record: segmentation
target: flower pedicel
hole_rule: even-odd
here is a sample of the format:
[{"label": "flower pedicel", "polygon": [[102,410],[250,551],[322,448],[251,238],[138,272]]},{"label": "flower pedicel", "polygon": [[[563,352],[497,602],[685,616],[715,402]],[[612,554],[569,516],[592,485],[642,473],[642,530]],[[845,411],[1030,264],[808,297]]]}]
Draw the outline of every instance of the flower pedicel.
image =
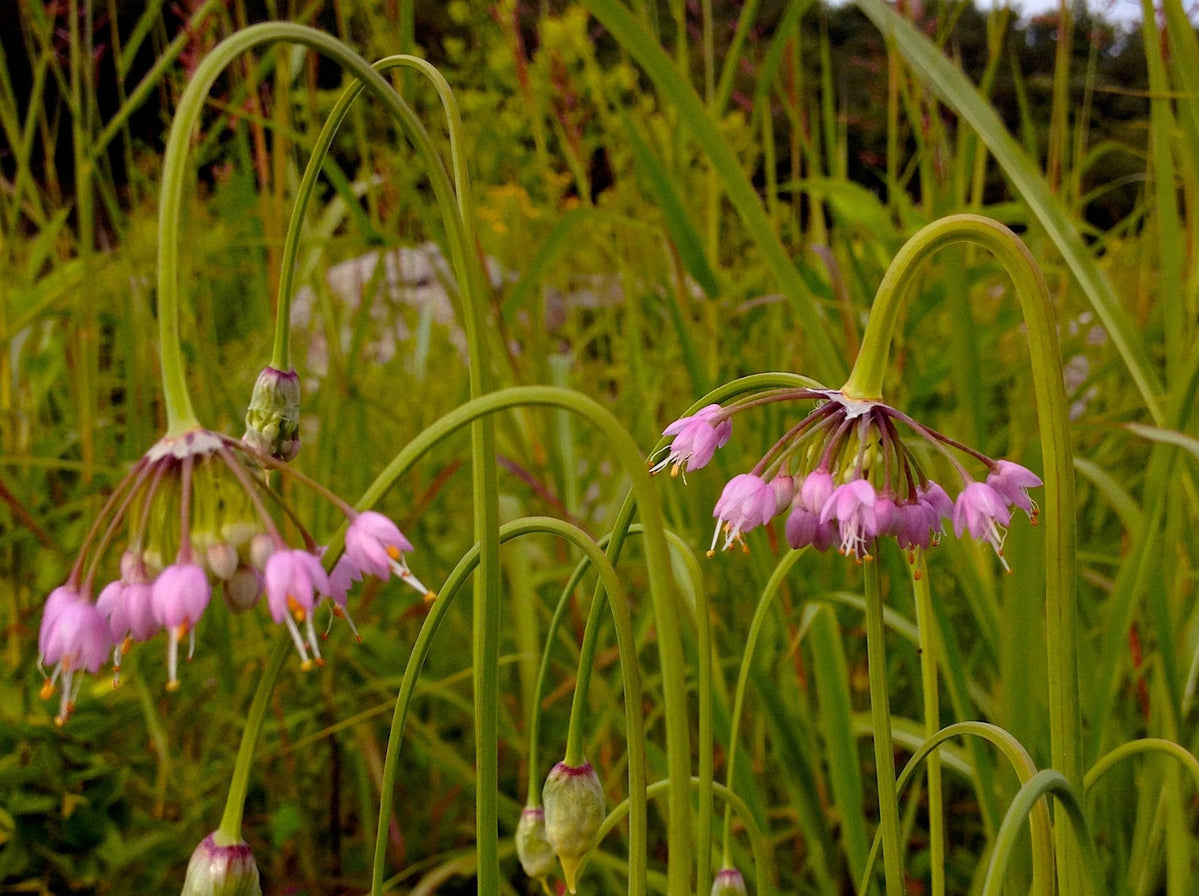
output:
[{"label": "flower pedicel", "polygon": [[[1007,460],[995,460],[921,424],[881,401],[851,398],[836,390],[798,388],[770,390],[724,408],[712,404],[669,425],[662,434],[675,436],[664,458],[651,466],[654,473],[670,467],[672,475],[701,468],[729,438],[733,416],[741,410],[773,402],[815,400],[818,406],[780,438],[749,473],[739,474],[727,483],[713,511],[717,524],[708,556],[744,543],[744,534],[786,512],[785,535],[792,548],[811,547],[823,551],[834,545],[844,555],[870,560],[879,537],[892,537],[913,557],[915,549],[937,544],[949,520],[957,536],[966,532],[991,544],[1005,569],[1009,569],[1002,550],[1013,509],[1023,510],[1034,524],[1039,512],[1027,489],[1043,484],[1033,472]],[[961,489],[953,501],[942,485],[929,478],[901,433],[899,425],[943,454],[959,474]],[[987,468],[986,481],[975,481],[956,455],[970,456]]]}]

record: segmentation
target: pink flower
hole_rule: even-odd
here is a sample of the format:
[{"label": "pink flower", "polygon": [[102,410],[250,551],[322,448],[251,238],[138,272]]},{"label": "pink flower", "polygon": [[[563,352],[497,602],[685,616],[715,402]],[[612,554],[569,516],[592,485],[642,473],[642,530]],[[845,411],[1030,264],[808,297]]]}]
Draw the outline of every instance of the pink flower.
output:
[{"label": "pink flower", "polygon": [[84,599],[76,589],[68,585],[62,585],[51,591],[44,604],[42,620],[39,635],[38,650],[39,656],[44,663],[48,642],[63,611],[70,605]]},{"label": "pink flower", "polygon": [[[264,574],[268,605],[273,619],[287,625],[302,661],[301,667],[306,670],[313,664],[307,653],[310,647],[317,664],[322,663],[312,620],[312,612],[319,597],[330,593],[329,580],[319,560],[314,554],[298,549],[282,549],[273,553],[267,561]],[[296,624],[306,623],[307,647]]]},{"label": "pink flower", "polygon": [[716,450],[726,444],[731,436],[732,422],[729,418],[717,419],[722,411],[719,404],[711,404],[691,415],[682,417],[666,427],[662,435],[675,435],[666,457],[651,467],[651,473],[656,473],[669,466],[672,476],[677,476],[681,467],[687,473],[701,468],[710,462]]},{"label": "pink flower", "polygon": [[860,559],[871,557],[871,548],[879,531],[875,507],[877,495],[873,486],[866,479],[854,479],[836,488],[820,512],[820,522],[824,524],[837,520],[841,541],[838,551],[847,556],[851,554]]},{"label": "pink flower", "polygon": [[1024,510],[1030,520],[1035,522],[1038,515],[1038,507],[1027,492],[1028,488],[1042,486],[1042,480],[1028,469],[1018,464],[1001,459],[987,476],[986,483],[1009,505]]},{"label": "pink flower", "polygon": [[361,642],[361,637],[347,609],[348,599],[348,592],[352,585],[362,577],[358,568],[345,553],[338,560],[329,574],[329,596],[333,604],[333,615],[346,620],[357,641]]},{"label": "pink flower", "polygon": [[198,564],[178,562],[164,569],[152,584],[151,599],[157,621],[168,633],[168,675],[167,690],[178,689],[177,666],[178,644],[185,634],[189,639],[188,659],[194,651],[194,627],[207,607],[211,596],[211,589],[205,572]]},{"label": "pink flower", "polygon": [[78,592],[64,586],[54,591],[48,599],[39,640],[40,662],[45,665],[54,665],[54,669],[43,685],[42,696],[47,699],[53,692],[56,683],[61,680],[62,695],[56,723],[62,726],[73,709],[74,702],[82,682],[77,672],[97,673],[110,654],[112,643],[107,623],[95,606]]},{"label": "pink flower", "polygon": [[752,529],[769,521],[779,511],[775,489],[758,476],[751,474],[739,474],[728,482],[714,508],[713,515],[718,521],[709,554],[714,555],[722,529],[726,535],[722,550],[729,550],[735,542],[745,545],[741,536]]},{"label": "pink flower", "polygon": [[412,573],[402,555],[413,550],[412,545],[389,518],[375,511],[366,511],[359,514],[353,519],[347,532],[345,544],[345,555],[361,573],[369,573],[384,581],[388,580],[392,572],[427,598],[431,593]]},{"label": "pink flower", "polygon": [[786,521],[785,532],[789,544],[796,549],[811,546],[820,551],[827,550],[833,539],[833,527],[831,522],[820,522],[821,510],[834,490],[833,479],[827,470],[815,470],[808,474],[793,499],[790,513]]},{"label": "pink flower", "polygon": [[1006,569],[1010,570],[1003,556],[1003,546],[1011,512],[1003,497],[990,485],[972,480],[958,496],[953,512],[954,533],[960,538],[964,531],[969,531],[972,537],[989,542]]},{"label": "pink flower", "polygon": [[829,523],[821,523],[819,513],[808,510],[798,500],[793,503],[785,525],[785,532],[788,543],[791,547],[797,549],[810,546],[819,551],[826,551],[833,541],[833,526]]},{"label": "pink flower", "polygon": [[114,663],[118,665],[122,642],[130,637],[138,641],[146,641],[161,629],[152,600],[152,587],[148,581],[127,582],[123,580],[115,580],[105,587],[97,598],[96,606],[106,619],[117,650],[114,656]]}]

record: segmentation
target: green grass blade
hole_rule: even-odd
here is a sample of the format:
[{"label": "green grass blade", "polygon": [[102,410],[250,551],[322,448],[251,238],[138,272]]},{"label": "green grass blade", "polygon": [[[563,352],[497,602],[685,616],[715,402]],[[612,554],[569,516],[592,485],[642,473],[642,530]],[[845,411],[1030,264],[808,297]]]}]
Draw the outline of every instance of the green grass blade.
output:
[{"label": "green grass blade", "polygon": [[708,113],[702,100],[679,72],[670,58],[624,7],[615,0],[587,0],[585,5],[623,47],[644,69],[657,86],[662,97],[670,99],[681,121],[703,149],[720,179],[726,194],[762,255],[763,261],[784,292],[794,301],[812,356],[813,373],[823,381],[838,382],[847,369],[844,360],[829,335],[826,321],[815,304],[768,218],[760,200],[736,155]]},{"label": "green grass blade", "polygon": [[955,65],[951,64],[924,35],[881,0],[856,0],[858,6],[895,45],[915,71],[941,94],[946,103],[976,130],[1015,188],[1053,242],[1082,289],[1092,309],[1107,330],[1153,420],[1162,420],[1160,402],[1163,387],[1135,326],[1118,299],[1112,285],[1088,251],[1068,213],[1027,154],[1011,136],[996,113]]}]

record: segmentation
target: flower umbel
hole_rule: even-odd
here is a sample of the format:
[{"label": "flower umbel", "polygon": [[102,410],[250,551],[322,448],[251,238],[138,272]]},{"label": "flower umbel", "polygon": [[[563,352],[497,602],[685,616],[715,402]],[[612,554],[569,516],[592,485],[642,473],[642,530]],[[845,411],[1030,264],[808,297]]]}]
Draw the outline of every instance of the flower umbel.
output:
[{"label": "flower umbel", "polygon": [[[209,607],[214,588],[220,588],[229,607],[237,613],[253,607],[265,592],[272,618],[290,629],[303,669],[321,661],[312,615],[324,598],[331,597],[335,616],[344,616],[348,587],[367,573],[386,579],[393,571],[424,593],[402,556],[413,547],[380,512],[360,512],[276,459],[255,452],[240,441],[199,427],[155,443],[114,490],[87,537],[65,584],[54,590],[46,600],[39,639],[39,663],[46,670],[43,694],[48,698],[61,683],[60,725],[72,710],[81,682],[80,671],[95,673],[110,657],[116,670],[130,644],[167,632],[167,690],[178,688],[178,653],[186,638],[188,660],[194,651],[196,628]],[[350,522],[346,554],[338,559],[336,581],[331,581],[319,559],[323,550],[262,472],[271,468],[314,488],[340,508]],[[96,577],[123,529],[128,540],[121,550],[118,577],[96,590]],[[301,546],[290,544],[277,517],[279,512],[297,532]]]},{"label": "flower umbel", "polygon": [[[836,390],[798,388],[770,390],[724,408],[712,404],[669,425],[663,434],[676,436],[667,457],[652,467],[653,473],[672,465],[672,475],[683,465],[688,472],[709,462],[716,447],[727,442],[732,416],[748,408],[775,402],[813,400],[819,404],[779,439],[752,470],[730,479],[713,511],[719,523],[708,554],[745,544],[744,534],[786,511],[786,538],[793,548],[811,547],[823,551],[835,545],[840,553],[864,562],[873,558],[879,537],[894,537],[913,560],[915,551],[936,545],[950,520],[958,537],[965,532],[992,545],[1006,570],[1003,545],[1013,509],[1022,509],[1035,524],[1039,510],[1027,490],[1042,484],[1040,478],[1026,468],[1006,460],[994,460],[919,423],[881,401],[852,398]],[[912,447],[899,432],[901,427],[946,457],[957,472],[963,486],[955,502],[925,471]],[[976,481],[957,457],[964,454],[987,469],[986,482]]]}]

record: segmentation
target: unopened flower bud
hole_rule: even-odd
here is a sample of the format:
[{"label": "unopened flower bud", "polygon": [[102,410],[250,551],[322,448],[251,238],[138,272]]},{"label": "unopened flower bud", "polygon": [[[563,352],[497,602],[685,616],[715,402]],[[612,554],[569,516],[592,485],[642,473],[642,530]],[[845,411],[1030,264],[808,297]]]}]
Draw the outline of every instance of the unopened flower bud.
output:
[{"label": "unopened flower bud", "polygon": [[605,801],[602,786],[595,771],[589,762],[584,761],[581,766],[576,767],[560,762],[552,769],[543,787],[544,817],[547,841],[558,856],[569,892],[576,893],[576,875],[582,859],[590,850],[605,816]]},{"label": "unopened flower bud", "polygon": [[263,370],[255,384],[246,416],[246,431],[242,441],[254,451],[288,462],[297,455],[300,447],[299,427],[300,385],[298,375],[293,371],[283,372],[269,366]]},{"label": "unopened flower bud", "polygon": [[181,896],[261,896],[259,874],[249,846],[243,842],[228,846],[218,846],[214,834],[210,834],[200,844],[193,853],[189,863]]},{"label": "unopened flower bud", "polygon": [[546,838],[545,811],[540,807],[528,806],[523,811],[516,831],[515,840],[516,852],[526,875],[532,879],[539,880],[544,884],[546,879],[555,869],[557,860],[553,849]]},{"label": "unopened flower bud", "polygon": [[734,868],[724,868],[716,875],[711,892],[711,896],[747,896],[747,888],[743,877],[740,871]]},{"label": "unopened flower bud", "polygon": [[250,542],[249,555],[251,564],[260,571],[264,570],[270,558],[277,548],[275,540],[265,532],[261,532],[253,537]]},{"label": "unopened flower bud", "polygon": [[257,571],[245,566],[240,566],[224,583],[223,592],[226,604],[235,613],[243,612],[255,606],[263,593],[263,583],[260,575]]},{"label": "unopened flower bud", "polygon": [[236,549],[230,544],[223,542],[215,542],[208,545],[205,549],[205,561],[208,568],[216,578],[227,580],[234,574],[238,567],[239,558]]}]

